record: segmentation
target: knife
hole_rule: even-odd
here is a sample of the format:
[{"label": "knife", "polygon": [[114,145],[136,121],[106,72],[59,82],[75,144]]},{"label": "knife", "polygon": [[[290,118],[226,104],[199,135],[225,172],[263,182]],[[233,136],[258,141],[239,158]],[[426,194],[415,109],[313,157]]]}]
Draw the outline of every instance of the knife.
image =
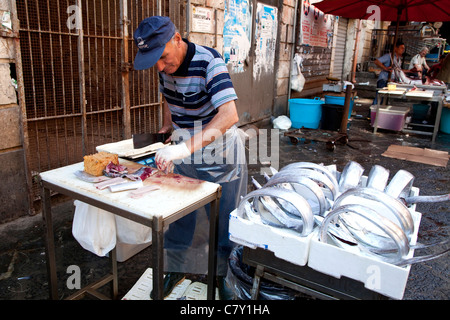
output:
[{"label": "knife", "polygon": [[164,143],[171,135],[171,133],[145,133],[141,134],[134,134],[132,135],[133,143],[133,148],[136,149],[142,148],[155,143],[160,142]]}]

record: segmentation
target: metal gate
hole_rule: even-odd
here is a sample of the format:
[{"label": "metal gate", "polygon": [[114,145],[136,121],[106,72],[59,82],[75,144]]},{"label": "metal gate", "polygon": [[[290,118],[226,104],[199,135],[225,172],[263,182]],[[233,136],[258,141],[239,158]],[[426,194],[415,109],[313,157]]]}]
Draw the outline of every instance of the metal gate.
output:
[{"label": "metal gate", "polygon": [[343,80],[343,69],[345,54],[345,50],[347,35],[348,19],[346,18],[338,17],[338,31],[336,36],[337,38],[336,45],[334,49],[335,53],[332,76]]},{"label": "metal gate", "polygon": [[133,43],[132,35],[141,20],[146,17],[159,14],[170,16],[183,36],[186,30],[186,1],[152,0],[143,1],[135,0],[17,0],[17,12],[20,23],[20,46],[22,61],[22,74],[18,75],[24,88],[20,97],[20,103],[25,105],[22,121],[27,167],[30,177],[28,187],[33,199],[39,199],[39,190],[35,178],[40,172],[82,161],[85,154],[96,153],[95,147],[102,144],[130,138],[133,133],[154,132],[161,126],[162,114],[161,102],[158,90],[158,76],[154,68],[137,72],[132,67],[137,48]]}]

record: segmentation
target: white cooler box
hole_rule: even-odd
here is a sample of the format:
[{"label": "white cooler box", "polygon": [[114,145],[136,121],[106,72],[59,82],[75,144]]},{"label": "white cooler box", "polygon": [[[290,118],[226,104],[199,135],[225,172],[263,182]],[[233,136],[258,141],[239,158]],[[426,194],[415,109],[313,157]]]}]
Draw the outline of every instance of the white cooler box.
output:
[{"label": "white cooler box", "polygon": [[[312,233],[306,237],[301,237],[294,231],[287,229],[283,229],[255,223],[237,215],[237,209],[230,214],[229,229],[229,237],[231,241],[253,249],[259,247],[273,252],[276,257],[300,266],[307,265],[313,269],[336,278],[347,277],[364,283],[366,288],[373,291],[394,299],[402,299],[408,278],[411,266],[400,267],[372,258],[361,255],[318,240],[319,227],[315,227]],[[421,213],[415,211],[416,203],[408,208],[412,215],[415,227],[410,244],[416,244],[421,217]],[[419,189],[413,186],[411,196],[419,196]],[[362,176],[361,181],[362,187],[366,184],[367,176]],[[407,258],[413,257],[415,250],[411,250]]]},{"label": "white cooler box", "polygon": [[267,225],[259,224],[237,215],[237,209],[230,214],[229,229],[229,239],[234,242],[253,249],[259,247],[271,251],[277,257],[300,266],[306,265],[308,259],[310,243],[313,236],[314,232],[306,237],[302,237],[296,232],[292,230],[272,227]]},{"label": "white cooler box", "polygon": [[[336,278],[340,278],[344,276],[362,282],[366,288],[373,291],[394,299],[402,299],[408,278],[411,266],[399,267],[376,259],[361,255],[359,253],[343,249],[331,244],[320,242],[317,232],[311,240],[308,261],[308,266],[313,269]],[[411,238],[410,244],[416,244],[420,222],[422,214],[414,210],[417,206],[414,204],[409,208],[414,222],[414,233]],[[419,194],[419,189],[413,186],[411,194],[415,196]],[[407,258],[412,258],[415,250],[411,250]]]}]

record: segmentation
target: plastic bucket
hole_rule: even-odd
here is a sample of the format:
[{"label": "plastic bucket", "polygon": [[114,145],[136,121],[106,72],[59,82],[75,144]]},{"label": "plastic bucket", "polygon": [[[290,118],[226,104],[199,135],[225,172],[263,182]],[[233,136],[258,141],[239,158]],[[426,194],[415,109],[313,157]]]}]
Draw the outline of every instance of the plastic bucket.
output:
[{"label": "plastic bucket", "polygon": [[445,133],[450,134],[450,109],[445,107],[442,109],[440,124],[440,131],[444,132]]},{"label": "plastic bucket", "polygon": [[340,105],[330,104],[323,104],[322,106],[321,129],[326,130],[332,131],[336,131],[339,130],[342,122],[342,117],[344,109],[344,107]]},{"label": "plastic bucket", "polygon": [[303,98],[290,99],[289,102],[290,117],[292,124],[292,128],[301,128],[303,127],[313,129],[318,129],[320,121],[322,112],[322,105],[324,102],[320,100],[317,96],[315,99],[301,99]]},{"label": "plastic bucket", "polygon": [[[325,95],[325,103],[327,104],[331,104],[340,105],[344,106],[345,101],[345,97],[331,96],[329,96]],[[354,98],[351,98],[348,117],[350,119],[354,103]]]}]

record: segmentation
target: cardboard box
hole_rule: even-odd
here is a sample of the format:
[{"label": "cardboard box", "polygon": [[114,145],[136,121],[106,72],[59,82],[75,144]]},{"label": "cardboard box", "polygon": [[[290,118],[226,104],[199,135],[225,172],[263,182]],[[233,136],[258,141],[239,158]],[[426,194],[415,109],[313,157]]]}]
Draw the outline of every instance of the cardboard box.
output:
[{"label": "cardboard box", "polygon": [[396,145],[390,145],[386,151],[381,155],[383,156],[397,159],[410,161],[415,162],[428,164],[436,166],[441,166],[445,168],[447,165],[449,158],[448,152],[430,149]]}]

